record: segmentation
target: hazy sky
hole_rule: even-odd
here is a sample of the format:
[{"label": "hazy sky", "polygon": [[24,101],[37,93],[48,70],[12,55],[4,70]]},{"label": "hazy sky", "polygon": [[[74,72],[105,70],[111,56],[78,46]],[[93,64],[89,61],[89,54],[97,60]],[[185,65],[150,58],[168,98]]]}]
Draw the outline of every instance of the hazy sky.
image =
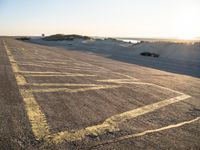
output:
[{"label": "hazy sky", "polygon": [[134,37],[172,37],[185,38],[200,37],[200,0],[0,0],[0,35],[41,35],[41,33],[49,34],[62,33],[68,34],[72,33],[96,36],[111,36]]}]

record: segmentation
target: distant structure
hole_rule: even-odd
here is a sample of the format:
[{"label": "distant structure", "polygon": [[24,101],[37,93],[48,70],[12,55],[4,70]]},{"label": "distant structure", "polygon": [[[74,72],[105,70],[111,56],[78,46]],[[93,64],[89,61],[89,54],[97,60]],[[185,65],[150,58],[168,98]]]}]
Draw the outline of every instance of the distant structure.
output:
[{"label": "distant structure", "polygon": [[43,32],[42,37],[45,37],[45,34]]}]

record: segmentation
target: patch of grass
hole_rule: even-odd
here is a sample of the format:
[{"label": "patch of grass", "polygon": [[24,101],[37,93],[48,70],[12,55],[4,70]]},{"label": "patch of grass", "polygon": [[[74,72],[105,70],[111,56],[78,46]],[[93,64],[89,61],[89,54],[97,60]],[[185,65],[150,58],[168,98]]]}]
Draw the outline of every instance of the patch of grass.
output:
[{"label": "patch of grass", "polygon": [[32,39],[29,37],[19,37],[15,39],[25,41]]},{"label": "patch of grass", "polygon": [[80,39],[87,40],[92,39],[90,37],[86,36],[78,35],[74,34],[68,35],[60,34],[56,34],[54,35],[48,36],[41,39],[48,41],[65,41],[63,40],[71,41],[75,39]]}]

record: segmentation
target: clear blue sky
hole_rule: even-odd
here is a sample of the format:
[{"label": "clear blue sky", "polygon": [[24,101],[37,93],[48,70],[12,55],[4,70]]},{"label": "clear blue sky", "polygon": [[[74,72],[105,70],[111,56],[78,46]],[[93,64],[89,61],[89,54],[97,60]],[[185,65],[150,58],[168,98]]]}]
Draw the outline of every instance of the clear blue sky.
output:
[{"label": "clear blue sky", "polygon": [[185,38],[200,37],[200,0],[0,0],[0,35],[41,35],[41,33],[49,34],[62,33],[68,34],[69,33],[73,33],[96,36],[111,36],[134,37],[172,37]]}]

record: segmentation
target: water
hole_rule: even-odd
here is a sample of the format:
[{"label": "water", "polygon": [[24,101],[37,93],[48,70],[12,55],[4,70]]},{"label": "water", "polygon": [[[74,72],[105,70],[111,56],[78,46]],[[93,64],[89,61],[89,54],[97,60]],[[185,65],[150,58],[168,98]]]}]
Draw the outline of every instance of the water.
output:
[{"label": "water", "polygon": [[125,38],[119,38],[117,39],[125,42],[130,43],[131,43],[135,44],[141,42],[138,40]]}]

